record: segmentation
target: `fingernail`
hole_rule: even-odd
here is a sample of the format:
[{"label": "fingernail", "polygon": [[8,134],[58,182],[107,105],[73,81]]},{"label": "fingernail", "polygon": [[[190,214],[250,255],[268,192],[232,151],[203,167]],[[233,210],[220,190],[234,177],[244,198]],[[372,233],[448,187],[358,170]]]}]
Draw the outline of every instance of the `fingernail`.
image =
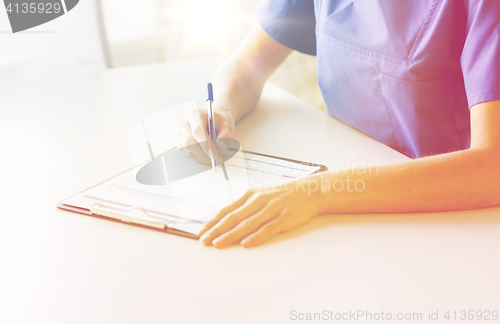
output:
[{"label": "fingernail", "polygon": [[210,156],[209,150],[209,146],[207,141],[203,141],[205,142],[200,143],[200,145],[202,149],[207,156]]},{"label": "fingernail", "polygon": [[199,240],[201,242],[206,245],[209,245],[210,244],[212,240],[211,239],[210,234],[205,233],[205,234],[200,237]]},{"label": "fingernail", "polygon": [[218,145],[221,151],[221,153],[225,153],[227,150],[227,145],[223,140],[219,140],[218,143]]},{"label": "fingernail", "polygon": [[224,239],[220,237],[217,238],[212,241],[212,244],[217,247],[222,247],[224,244]]},{"label": "fingernail", "polygon": [[252,239],[245,239],[240,242],[240,243],[243,247],[248,248],[252,247],[253,246],[253,242]]}]

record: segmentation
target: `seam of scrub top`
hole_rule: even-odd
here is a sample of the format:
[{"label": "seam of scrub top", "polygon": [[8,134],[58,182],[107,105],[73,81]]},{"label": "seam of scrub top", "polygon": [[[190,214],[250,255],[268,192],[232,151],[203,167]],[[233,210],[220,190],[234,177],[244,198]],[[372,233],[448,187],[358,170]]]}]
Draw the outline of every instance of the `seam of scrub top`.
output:
[{"label": "seam of scrub top", "polygon": [[404,66],[409,66],[408,60],[402,59],[395,57],[382,54],[360,48],[338,40],[326,34],[320,29],[318,29],[318,36],[323,38],[333,45],[337,45],[345,48],[352,51],[368,56],[384,60],[393,63]]}]

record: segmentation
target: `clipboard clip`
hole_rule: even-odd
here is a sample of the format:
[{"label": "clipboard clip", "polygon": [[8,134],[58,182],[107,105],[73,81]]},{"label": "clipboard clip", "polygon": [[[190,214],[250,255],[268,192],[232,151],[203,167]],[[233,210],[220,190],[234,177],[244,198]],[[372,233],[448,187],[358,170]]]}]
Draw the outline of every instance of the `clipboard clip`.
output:
[{"label": "clipboard clip", "polygon": [[[121,208],[106,206],[99,203],[93,203],[90,208],[90,212],[95,215],[107,217],[122,221],[123,222],[137,224],[145,226],[158,228],[161,229],[168,228],[169,224],[174,223],[174,221],[152,216],[147,213],[142,207],[132,206],[128,208]],[[156,218],[161,222],[150,221],[143,218]]]}]

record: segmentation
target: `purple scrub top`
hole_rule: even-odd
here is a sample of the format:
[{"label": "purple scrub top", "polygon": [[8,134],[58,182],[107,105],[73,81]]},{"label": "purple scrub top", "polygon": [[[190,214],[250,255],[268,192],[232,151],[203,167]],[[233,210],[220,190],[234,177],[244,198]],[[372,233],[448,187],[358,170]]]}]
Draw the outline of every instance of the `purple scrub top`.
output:
[{"label": "purple scrub top", "polygon": [[465,149],[470,146],[470,107],[483,101],[500,100],[500,0],[261,0],[255,11],[261,27],[272,37],[284,45],[300,52],[317,56],[318,82],[324,98],[327,113],[341,120],[383,143],[413,158]]}]

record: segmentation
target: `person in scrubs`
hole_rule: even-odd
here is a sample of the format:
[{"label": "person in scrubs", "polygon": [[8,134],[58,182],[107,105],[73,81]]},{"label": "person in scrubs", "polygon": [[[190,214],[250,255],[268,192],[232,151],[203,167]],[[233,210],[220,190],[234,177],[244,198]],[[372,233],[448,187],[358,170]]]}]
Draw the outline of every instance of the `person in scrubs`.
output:
[{"label": "person in scrubs", "polygon": [[[378,166],[378,172],[357,174],[356,170],[316,174],[278,190],[250,190],[235,202],[217,212],[200,237],[201,242],[221,248],[237,243],[247,247],[255,246],[283,232],[291,230],[322,214],[430,212],[485,208],[500,206],[500,1],[495,0],[262,0],[255,9],[258,20],[239,47],[218,70],[214,78],[216,121],[219,138],[230,138],[235,133],[235,122],[251,111],[257,103],[266,80],[293,50],[317,56],[317,74],[327,113],[412,158],[406,162]],[[206,141],[206,111],[200,110],[181,120],[178,134],[179,146],[185,146]],[[363,191],[318,190],[308,194],[307,184],[314,180],[321,184],[321,177],[330,181],[362,180],[366,185]]]}]

